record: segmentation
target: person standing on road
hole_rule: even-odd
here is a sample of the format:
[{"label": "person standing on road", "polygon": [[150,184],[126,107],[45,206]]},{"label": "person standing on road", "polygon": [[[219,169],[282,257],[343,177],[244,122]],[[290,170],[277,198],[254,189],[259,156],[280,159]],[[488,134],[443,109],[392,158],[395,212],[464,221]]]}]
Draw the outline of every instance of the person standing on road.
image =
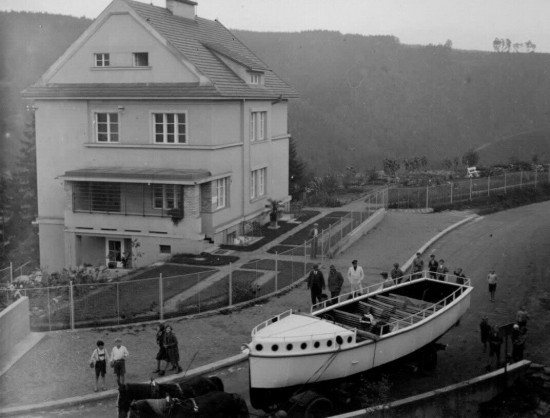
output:
[{"label": "person standing on road", "polygon": [[111,365],[114,369],[114,372],[117,378],[117,384],[120,386],[125,383],[125,375],[126,371],[125,362],[126,358],[130,355],[126,347],[122,345],[122,340],[119,338],[115,338],[115,345],[112,350],[111,355]]},{"label": "person standing on road", "polygon": [[491,357],[496,356],[496,368],[499,368],[500,364],[501,346],[503,342],[503,338],[500,336],[499,327],[495,325],[493,326],[489,335],[489,340],[490,352],[489,354]]},{"label": "person standing on road", "polygon": [[446,276],[449,270],[448,270],[443,259],[440,259],[438,264],[437,271],[437,279],[441,281],[445,281],[446,280]]},{"label": "person standing on road", "polygon": [[393,265],[394,268],[390,271],[390,275],[395,284],[400,284],[403,279],[404,274],[402,270],[399,267],[399,263],[395,262]]},{"label": "person standing on road", "polygon": [[436,259],[435,254],[431,254],[430,257],[430,259],[428,263],[428,268],[430,276],[432,279],[436,279],[437,275],[437,269],[439,265],[438,261]]},{"label": "person standing on road", "polygon": [[488,317],[484,316],[481,321],[479,325],[480,329],[480,333],[481,341],[483,345],[483,353],[485,353],[487,348],[487,344],[491,330],[491,327],[488,321]]},{"label": "person standing on road", "polygon": [[323,302],[322,292],[325,288],[325,282],[323,274],[319,269],[319,265],[315,264],[312,271],[310,271],[307,281],[307,287],[311,293],[311,299],[312,305]]},{"label": "person standing on road", "polygon": [[317,257],[318,237],[319,234],[318,223],[314,223],[312,230],[310,231],[311,245],[311,257],[312,259],[316,259]]},{"label": "person standing on road", "polygon": [[166,350],[163,344],[165,332],[165,324],[160,324],[158,330],[156,334],[156,341],[159,348],[156,356],[157,364],[157,369],[152,373],[157,373],[162,377],[165,373],[163,369],[161,369],[161,362],[164,361],[168,364],[168,360]]},{"label": "person standing on road", "polygon": [[417,251],[415,258],[413,259],[412,266],[412,270],[413,276],[410,278],[413,279],[420,278],[424,269],[424,261],[421,257],[421,253]]},{"label": "person standing on road", "polygon": [[100,375],[102,380],[102,390],[106,390],[105,378],[107,362],[109,362],[109,356],[106,349],[104,347],[104,343],[102,340],[98,340],[96,344],[96,349],[94,350],[90,359],[90,367],[95,368],[95,383],[94,392],[98,392],[98,382]]},{"label": "person standing on road", "polygon": [[527,322],[530,317],[524,306],[521,306],[516,315],[516,321],[520,329],[526,329]]},{"label": "person standing on road", "polygon": [[353,292],[353,295],[356,296],[356,293],[360,292],[362,287],[361,283],[364,279],[364,272],[362,267],[358,265],[358,261],[353,259],[352,265],[348,270],[347,277],[349,282],[351,286],[351,292]]},{"label": "person standing on road", "polygon": [[462,268],[458,267],[453,273],[454,277],[455,275],[456,282],[457,284],[464,285],[466,281],[466,276],[463,272]]},{"label": "person standing on road", "polygon": [[339,296],[344,280],[342,274],[338,271],[336,269],[334,265],[331,265],[329,270],[328,283],[328,288],[331,294],[331,299]]},{"label": "person standing on road", "polygon": [[168,361],[167,360],[166,366],[168,362],[172,364],[172,368],[169,370],[176,370],[176,374],[182,372],[182,369],[179,364],[179,352],[178,341],[176,336],[173,332],[173,328],[169,325],[165,327],[165,331],[163,344],[165,348]]},{"label": "person standing on road", "polygon": [[488,287],[488,289],[490,294],[491,302],[495,302],[495,295],[497,284],[498,277],[494,269],[491,269],[487,277]]}]

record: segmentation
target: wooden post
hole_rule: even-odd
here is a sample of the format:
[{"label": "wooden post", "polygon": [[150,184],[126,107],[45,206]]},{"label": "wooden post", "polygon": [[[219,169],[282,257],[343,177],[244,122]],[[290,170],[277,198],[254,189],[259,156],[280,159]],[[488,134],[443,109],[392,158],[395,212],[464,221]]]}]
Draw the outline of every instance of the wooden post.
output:
[{"label": "wooden post", "polygon": [[452,206],[453,202],[453,191],[454,185],[451,181],[450,188],[451,188],[450,193],[450,203]]},{"label": "wooden post", "polygon": [[429,185],[427,185],[426,188],[426,209],[430,208],[429,207]]},{"label": "wooden post", "polygon": [[275,279],[274,277],[275,283],[275,291],[279,290],[278,289],[278,253],[276,250],[275,255]]},{"label": "wooden post", "polygon": [[75,328],[74,309],[74,300],[73,285],[73,281],[70,281],[69,290],[69,294],[70,314],[70,326],[73,331]]},{"label": "wooden post", "polygon": [[472,186],[473,180],[474,179],[470,178],[470,183],[469,198],[470,202],[472,199]]},{"label": "wooden post", "polygon": [[117,281],[116,285],[117,305],[117,324],[120,325],[120,297],[119,288],[119,284]]},{"label": "wooden post", "polygon": [[47,295],[48,303],[47,308],[48,306],[48,315],[49,331],[51,331],[51,316],[50,299],[50,287],[47,287]]},{"label": "wooden post", "polygon": [[163,320],[164,318],[163,299],[163,279],[162,272],[159,276],[159,310],[160,320]]},{"label": "wooden post", "polygon": [[232,282],[232,263],[229,263],[229,293],[228,291],[229,297],[229,306],[231,306],[233,305],[233,301]]}]

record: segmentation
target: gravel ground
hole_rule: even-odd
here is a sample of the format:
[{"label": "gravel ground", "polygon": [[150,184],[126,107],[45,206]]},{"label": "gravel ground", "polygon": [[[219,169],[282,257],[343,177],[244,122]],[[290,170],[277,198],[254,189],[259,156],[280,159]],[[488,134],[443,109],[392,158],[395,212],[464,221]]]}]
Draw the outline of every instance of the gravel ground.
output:
[{"label": "gravel ground", "polygon": [[[156,364],[155,325],[137,325],[120,330],[62,331],[50,333],[0,378],[0,407],[31,404],[87,394],[93,391],[93,370],[89,368],[88,361],[98,339],[104,340],[108,349],[112,348],[115,337],[121,337],[130,354],[127,364],[126,382],[149,381]],[[309,310],[309,293],[303,284],[296,289],[262,304],[224,315],[170,321],[180,342],[181,365],[185,369],[198,367],[239,353],[241,344],[249,341],[251,328],[271,316],[289,309]],[[468,214],[457,212],[446,212],[433,214],[390,212],[379,225],[337,258],[323,262],[321,267],[326,273],[329,264],[334,264],[345,274],[351,260],[357,258],[364,268],[368,284],[378,282],[382,270],[389,271],[394,261],[403,263],[413,255],[417,249],[439,232],[464,218]],[[109,368],[107,378],[107,388],[116,388],[116,379]]]}]

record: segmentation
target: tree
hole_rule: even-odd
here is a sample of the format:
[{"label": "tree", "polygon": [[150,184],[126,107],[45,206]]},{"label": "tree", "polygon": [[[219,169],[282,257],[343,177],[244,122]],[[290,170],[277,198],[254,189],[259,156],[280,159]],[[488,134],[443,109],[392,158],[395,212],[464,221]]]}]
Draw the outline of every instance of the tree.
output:
[{"label": "tree", "polygon": [[471,167],[476,166],[479,161],[479,157],[478,153],[474,150],[470,148],[462,157],[462,163],[468,167]]},{"label": "tree", "polygon": [[386,174],[393,177],[400,167],[400,164],[398,160],[394,160],[387,158],[386,157],[383,161],[383,169]]},{"label": "tree", "polygon": [[453,45],[453,44],[452,40],[449,39],[445,42],[444,47],[447,48],[452,49]]},{"label": "tree", "polygon": [[501,46],[501,40],[499,38],[495,38],[493,42],[493,47],[495,51],[496,52],[500,52]]}]

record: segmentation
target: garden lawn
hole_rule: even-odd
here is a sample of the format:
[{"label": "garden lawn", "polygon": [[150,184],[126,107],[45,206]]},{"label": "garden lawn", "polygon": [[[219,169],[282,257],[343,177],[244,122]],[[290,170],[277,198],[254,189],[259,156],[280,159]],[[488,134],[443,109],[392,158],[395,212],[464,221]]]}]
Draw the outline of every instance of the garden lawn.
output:
[{"label": "garden lawn", "polygon": [[[310,236],[311,228],[303,228],[281,242],[282,245],[303,245],[305,241],[309,240],[311,238]],[[317,221],[319,227],[319,231],[322,231],[339,222],[340,222],[340,218],[350,213],[349,212],[339,211],[335,211],[337,212],[332,212]]]}]

